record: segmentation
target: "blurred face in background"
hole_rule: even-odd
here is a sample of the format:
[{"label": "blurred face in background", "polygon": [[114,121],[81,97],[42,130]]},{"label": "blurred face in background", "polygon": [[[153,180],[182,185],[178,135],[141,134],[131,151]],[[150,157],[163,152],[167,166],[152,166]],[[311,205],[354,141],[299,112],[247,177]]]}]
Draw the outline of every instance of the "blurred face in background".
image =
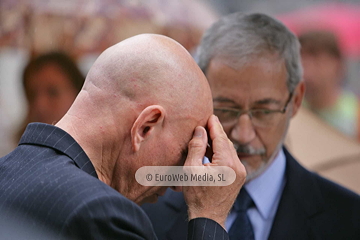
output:
[{"label": "blurred face in background", "polygon": [[28,101],[29,113],[29,122],[42,122],[52,124],[60,120],[70,107],[77,95],[77,91],[66,74],[55,64],[49,63],[32,73],[28,78],[26,84],[26,93]]},{"label": "blurred face in background", "polygon": [[324,51],[322,52],[314,53],[303,50],[301,53],[301,57],[304,73],[304,79],[306,87],[306,95],[309,96],[318,94],[319,92],[327,89],[338,88],[340,85],[342,80],[341,62],[338,58]]}]

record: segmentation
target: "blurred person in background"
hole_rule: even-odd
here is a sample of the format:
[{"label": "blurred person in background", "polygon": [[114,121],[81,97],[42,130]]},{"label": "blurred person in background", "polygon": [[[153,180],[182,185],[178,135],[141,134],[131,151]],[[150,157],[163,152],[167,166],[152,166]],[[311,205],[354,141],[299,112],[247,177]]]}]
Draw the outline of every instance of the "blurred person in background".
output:
[{"label": "blurred person in background", "polygon": [[[296,115],[301,105],[304,93],[304,86],[300,56],[300,45],[296,37],[283,24],[265,14],[243,14],[239,12],[223,17],[209,28],[204,35],[197,52],[197,62],[209,81],[214,103],[214,114],[218,116],[229,139],[233,142],[239,158],[246,168],[247,174],[246,181],[225,223],[231,240],[254,240],[274,239],[278,240],[331,239],[358,239],[360,232],[360,196],[305,169],[297,161],[283,145],[291,119]],[[142,206],[150,217],[159,239],[174,240],[186,239],[186,206],[182,193],[168,191],[156,204],[149,204]]]},{"label": "blurred person in background", "polygon": [[351,137],[360,139],[360,101],[354,93],[344,87],[345,71],[345,65],[343,60],[343,56],[336,37],[333,33],[319,30],[304,33],[299,36],[299,40],[301,45],[301,55],[304,72],[304,77],[306,88],[304,106],[311,110],[328,123],[343,133]]},{"label": "blurred person in background", "polygon": [[17,134],[16,139],[18,141],[23,133],[28,123],[33,122],[39,122],[53,124],[60,120],[60,119],[67,111],[75,99],[81,88],[84,82],[84,77],[73,59],[64,52],[56,51],[40,55],[30,60],[26,66],[23,73],[23,84],[28,105],[28,110],[25,121],[21,128]]},{"label": "blurred person in background", "polygon": [[9,141],[11,138],[12,140],[13,135],[9,129],[9,122],[7,114],[3,106],[4,106],[1,97],[0,100],[0,143],[1,141],[0,148],[0,157],[1,157],[8,153],[14,146],[13,141]]}]

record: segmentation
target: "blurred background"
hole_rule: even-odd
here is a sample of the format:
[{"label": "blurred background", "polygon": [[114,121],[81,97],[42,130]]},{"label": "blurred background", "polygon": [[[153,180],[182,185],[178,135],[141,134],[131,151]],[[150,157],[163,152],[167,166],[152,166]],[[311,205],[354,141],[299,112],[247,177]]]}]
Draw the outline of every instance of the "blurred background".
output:
[{"label": "blurred background", "polygon": [[74,99],[90,67],[99,54],[108,47],[124,39],[140,33],[156,33],[168,36],[178,41],[191,53],[193,53],[204,31],[221,16],[237,11],[266,13],[280,20],[301,39],[305,81],[308,88],[304,108],[291,126],[286,144],[303,165],[360,192],[360,179],[355,185],[353,175],[360,175],[360,52],[360,0],[327,1],[323,0],[84,0],[0,0],[0,156],[5,155],[15,147],[27,123],[34,121],[53,123],[59,120]]}]

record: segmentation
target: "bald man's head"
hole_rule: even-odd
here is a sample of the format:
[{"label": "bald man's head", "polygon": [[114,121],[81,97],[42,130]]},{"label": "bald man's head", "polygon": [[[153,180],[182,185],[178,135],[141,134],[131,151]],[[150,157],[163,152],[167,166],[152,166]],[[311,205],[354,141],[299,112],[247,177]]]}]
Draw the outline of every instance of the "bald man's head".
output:
[{"label": "bald man's head", "polygon": [[84,90],[91,92],[94,87],[105,90],[109,93],[118,94],[125,98],[138,104],[155,104],[168,102],[168,104],[180,104],[182,107],[186,102],[186,98],[195,102],[199,94],[204,93],[209,94],[205,77],[199,71],[198,67],[193,60],[189,53],[179,44],[173,40],[164,36],[152,34],[143,34],[125,40],[105,50],[96,61],[89,72],[84,85]]},{"label": "bald man's head", "polygon": [[197,125],[205,126],[212,112],[212,101],[210,88],[204,75],[191,56],[181,45],[168,37],[152,34],[143,34],[125,40],[105,50],[96,61],[90,70],[85,81],[84,86],[67,115],[59,122],[58,126],[63,128],[71,134],[82,146],[94,165],[100,179],[107,183],[132,200],[139,203],[156,194],[159,188],[141,186],[135,180],[135,173],[138,168],[148,165],[181,165],[185,159],[187,146]]}]

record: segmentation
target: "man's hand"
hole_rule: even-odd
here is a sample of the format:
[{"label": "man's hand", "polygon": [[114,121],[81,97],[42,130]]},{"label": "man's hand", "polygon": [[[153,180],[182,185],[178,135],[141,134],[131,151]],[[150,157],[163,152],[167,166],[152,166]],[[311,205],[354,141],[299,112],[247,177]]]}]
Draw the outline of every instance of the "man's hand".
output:
[{"label": "man's hand", "polygon": [[[183,189],[184,196],[188,206],[189,220],[194,218],[203,217],[211,219],[217,222],[224,227],[226,218],[241,188],[245,181],[246,176],[246,172],[244,167],[240,161],[237,155],[232,142],[227,137],[217,117],[213,115],[209,118],[208,127],[212,143],[213,153],[212,162],[204,165],[211,166],[227,166],[233,169],[236,174],[236,180],[230,186],[184,186]],[[202,166],[202,160],[205,154],[207,143],[207,135],[206,131],[203,127],[197,126],[193,137],[189,144],[188,155],[184,165],[187,166]]]}]

